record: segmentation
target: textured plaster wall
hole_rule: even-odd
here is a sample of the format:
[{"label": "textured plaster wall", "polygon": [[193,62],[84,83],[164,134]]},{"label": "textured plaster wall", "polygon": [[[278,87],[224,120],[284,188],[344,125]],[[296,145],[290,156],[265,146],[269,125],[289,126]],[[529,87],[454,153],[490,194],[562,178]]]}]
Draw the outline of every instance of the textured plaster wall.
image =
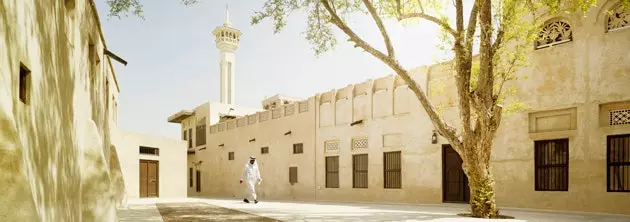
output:
[{"label": "textured plaster wall", "polygon": [[[318,95],[319,107],[319,125],[317,129],[316,149],[317,161],[317,199],[345,201],[347,200],[360,201],[431,203],[441,203],[441,144],[431,144],[432,125],[415,96],[398,77],[389,76],[349,86],[343,89]],[[401,151],[402,179],[402,189],[384,189],[383,168],[383,152]],[[356,154],[368,154],[368,189],[353,188],[352,181],[353,176],[352,157]],[[339,156],[339,188],[326,188],[325,175],[325,156]],[[410,70],[414,79],[424,87],[427,68],[421,67]],[[368,148],[352,149],[352,138],[368,138]],[[339,151],[326,152],[325,147],[326,141],[335,141],[339,141]],[[364,120],[361,124],[350,126],[350,122]],[[399,142],[384,142],[386,136],[394,140]],[[335,110],[335,118],[330,118],[331,110]]]},{"label": "textured plaster wall", "polygon": [[[187,183],[186,154],[187,142],[185,141],[129,132],[121,132],[121,140],[125,142],[117,149],[123,174],[127,200],[139,198],[139,160],[157,160],[159,164],[158,172],[159,176],[158,191],[160,198],[182,198],[187,196],[186,189]],[[140,145],[159,149],[159,156],[138,153]]]},{"label": "textured plaster wall", "polygon": [[[630,194],[606,192],[606,135],[630,134],[630,125],[613,127],[599,126],[600,115],[608,115],[599,111],[599,105],[630,100],[630,53],[630,28],[606,33],[606,10],[615,5],[614,1],[602,1],[597,7],[590,10],[585,18],[574,15],[563,15],[559,18],[568,22],[573,29],[573,41],[548,48],[536,50],[530,54],[530,64],[518,71],[519,80],[509,83],[509,87],[517,88],[517,95],[511,98],[524,103],[528,108],[518,113],[505,116],[495,138],[492,159],[497,191],[498,206],[563,210],[605,212],[630,214]],[[534,140],[569,138],[569,191],[534,191]],[[545,115],[554,110],[575,108],[576,114],[571,121],[575,121],[575,128],[568,128],[561,120],[547,127],[559,129],[554,131],[538,132],[530,132],[531,125],[529,117],[533,113]],[[442,86],[446,89],[452,89],[432,98],[437,104],[447,104],[451,101],[456,101],[454,82],[448,71],[435,73],[430,76],[430,86],[436,90]],[[454,113],[446,118],[451,122],[458,122],[455,108],[447,108],[446,113]]]},{"label": "textured plaster wall", "polygon": [[[229,122],[210,127],[207,148],[189,155],[189,159],[205,161],[198,167],[202,170],[202,196],[241,197],[243,187],[237,184],[239,175],[248,156],[255,155],[260,159],[265,182],[259,192],[262,197],[272,199],[308,199],[348,201],[442,203],[442,159],[441,148],[447,141],[440,137],[437,144],[431,144],[432,125],[415,96],[397,77],[389,76],[318,94],[310,99],[308,115],[272,119],[272,111],[258,113],[256,117],[269,115],[267,122],[228,129]],[[630,214],[630,197],[628,193],[606,193],[606,135],[630,133],[630,127],[600,127],[600,104],[630,100],[630,43],[630,28],[605,34],[605,11],[615,2],[608,2],[590,10],[586,17],[566,16],[573,29],[575,41],[532,52],[530,65],[519,70],[520,79],[507,85],[518,90],[513,98],[523,103],[529,108],[505,117],[495,139],[492,161],[496,182],[497,201],[500,207],[514,207]],[[569,138],[570,154],[569,192],[546,192],[534,191],[534,140]],[[427,88],[428,95],[440,114],[453,126],[460,127],[452,63],[448,62],[410,70],[415,80]],[[402,189],[383,189],[383,151],[402,151]],[[368,189],[352,189],[352,154],[369,154]],[[339,156],[340,188],[325,188],[325,156]],[[313,134],[312,139],[304,138],[305,153],[298,156],[290,155],[291,143],[298,140],[281,135],[286,129],[300,129]],[[549,116],[558,110],[570,110],[570,119],[559,119],[532,127],[529,116]],[[299,166],[300,184],[288,186],[288,168],[291,164]],[[351,138],[368,138],[368,149],[351,149]],[[325,141],[339,140],[339,152],[326,152],[324,148]],[[270,155],[259,155],[261,146],[270,145]],[[386,145],[384,135],[391,139],[401,142]],[[235,152],[236,160],[227,160],[230,151]],[[537,132],[545,129],[564,129],[551,132]],[[354,126],[349,124],[359,120],[364,121]],[[304,180],[305,175],[314,179]]]},{"label": "textured plaster wall", "polygon": [[[109,130],[111,124],[106,99],[118,92],[110,88],[115,86],[107,58],[102,55],[104,43],[100,38],[98,24],[90,1],[76,1],[73,6],[66,8],[62,1],[7,0],[0,2],[0,105],[0,157],[0,184],[4,194],[0,199],[0,218],[4,221],[116,221],[115,204],[110,169],[118,169],[108,164],[111,144]],[[88,78],[90,71],[87,58],[89,39],[93,43],[100,62],[94,71],[96,80],[95,95],[91,98]],[[24,104],[18,99],[20,63],[30,70],[30,86],[28,103]],[[110,95],[106,95],[105,85],[109,78]]]},{"label": "textured plaster wall", "polygon": [[[307,100],[309,108],[307,112],[300,113],[297,104],[291,104],[294,108],[294,114],[286,115],[284,106],[277,109],[277,118],[273,119],[272,110],[251,115],[255,120],[255,124],[250,124],[249,116],[240,119],[242,125],[233,120],[222,123],[225,130],[221,131],[209,131],[206,145],[197,147],[195,155],[189,155],[189,167],[201,170],[201,193],[197,193],[194,187],[188,187],[189,194],[205,196],[236,197],[241,198],[244,194],[245,185],[239,184],[241,173],[250,156],[255,156],[258,160],[263,180],[262,186],[257,187],[259,198],[278,199],[314,199],[315,169],[314,165],[315,157],[314,139],[315,139],[314,124],[315,112],[313,108],[316,99],[312,98]],[[289,181],[289,170],[291,166],[298,166],[298,183],[291,185]],[[294,143],[304,143],[303,154],[292,154]],[[261,147],[269,147],[269,154],[261,154]],[[260,122],[259,115],[268,115],[268,120]],[[234,152],[235,160],[229,160],[228,158],[229,152]],[[203,161],[199,166],[191,165],[191,158],[194,162]],[[292,132],[288,135],[283,135],[289,131]],[[228,131],[228,123],[232,128]],[[215,108],[211,106],[211,111]]]}]

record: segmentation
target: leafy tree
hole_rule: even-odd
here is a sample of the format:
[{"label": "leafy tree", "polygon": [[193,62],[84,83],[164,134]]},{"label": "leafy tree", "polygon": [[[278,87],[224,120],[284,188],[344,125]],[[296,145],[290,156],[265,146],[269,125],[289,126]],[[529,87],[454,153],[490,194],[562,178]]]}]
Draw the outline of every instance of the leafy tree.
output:
[{"label": "leafy tree", "polygon": [[[505,83],[516,78],[515,73],[518,67],[526,65],[526,55],[533,48],[531,43],[536,39],[541,12],[554,13],[563,12],[567,13],[584,12],[596,4],[595,0],[467,0],[468,15],[465,20],[465,7],[464,0],[267,0],[261,10],[254,13],[251,23],[256,25],[265,19],[273,20],[275,33],[279,32],[286,26],[288,17],[292,12],[300,10],[307,12],[307,22],[306,39],[311,43],[316,54],[320,54],[333,49],[337,42],[333,32],[334,27],[341,30],[355,46],[364,50],[388,66],[407,83],[428,115],[437,131],[447,140],[463,159],[463,169],[468,177],[471,190],[470,206],[474,217],[495,218],[500,214],[495,202],[494,181],[490,167],[493,138],[501,122],[501,117],[506,111],[518,109],[522,104],[504,109],[505,95],[510,91],[504,88]],[[409,72],[402,67],[396,56],[395,49],[383,21],[388,19],[403,21],[429,22],[440,27],[442,32],[441,40],[453,53],[458,108],[461,126],[455,127],[445,122],[418,83],[412,79]],[[386,51],[379,50],[359,36],[345,19],[351,15],[361,15],[370,17],[380,32]],[[106,0],[110,7],[110,16],[119,16],[130,12],[142,17],[142,8],[139,0]],[[181,0],[185,4],[195,3],[200,0]],[[479,51],[474,56],[473,50]],[[622,0],[627,4],[628,0]]]},{"label": "leafy tree", "polygon": [[[466,2],[471,8],[466,22],[463,0],[273,0],[267,0],[261,11],[256,12],[252,18],[252,24],[256,24],[267,18],[274,20],[274,31],[279,33],[286,24],[288,15],[297,10],[305,10],[308,15],[306,37],[312,44],[317,54],[332,49],[337,42],[332,30],[334,26],[344,33],[355,46],[364,50],[388,66],[405,81],[416,96],[437,130],[452,146],[463,159],[463,169],[468,177],[471,190],[471,211],[474,217],[493,218],[500,216],[495,202],[494,181],[490,167],[493,138],[501,122],[503,111],[504,91],[504,82],[516,79],[515,70],[526,63],[525,56],[532,47],[531,42],[535,39],[538,25],[538,17],[535,13],[545,10],[555,13],[561,9],[567,9],[571,11],[585,11],[595,4],[595,0],[530,0],[471,0]],[[394,46],[384,24],[385,19],[425,21],[439,26],[443,34],[442,42],[448,45],[454,53],[454,75],[457,88],[457,98],[461,127],[455,127],[445,122],[418,83],[412,79],[409,72],[403,68],[397,59]],[[345,19],[350,15],[362,15],[371,17],[380,32],[385,45],[386,51],[377,49],[358,35]],[[448,9],[454,9],[454,18],[448,18]],[[479,50],[478,55],[473,55],[473,49]]]}]

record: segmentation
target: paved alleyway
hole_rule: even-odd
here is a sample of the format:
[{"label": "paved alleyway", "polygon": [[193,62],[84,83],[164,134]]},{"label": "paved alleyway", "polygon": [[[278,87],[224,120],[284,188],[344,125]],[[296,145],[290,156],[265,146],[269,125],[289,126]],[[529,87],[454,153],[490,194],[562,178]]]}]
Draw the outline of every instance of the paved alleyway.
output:
[{"label": "paved alleyway", "polygon": [[[246,204],[236,200],[202,199],[191,198],[184,200],[159,201],[158,206],[172,208],[183,207],[187,209],[178,213],[169,215],[176,216],[174,221],[274,221],[265,218],[271,218],[281,221],[427,221],[438,222],[461,221],[493,221],[473,218],[460,217],[456,214],[467,212],[468,206],[460,204],[434,205],[408,205],[349,203],[305,202],[293,202],[265,201],[258,204]],[[527,221],[546,222],[592,221],[603,222],[630,222],[630,216],[603,214],[590,214],[520,210],[504,209],[502,213],[515,217],[515,219],[495,220],[503,222],[520,222]],[[160,211],[164,215],[164,210],[149,202],[131,204],[129,209],[119,211],[120,221],[162,221]],[[186,205],[193,206],[202,206],[197,203],[205,203],[208,208],[186,208]],[[192,219],[194,215],[206,215],[205,218]],[[186,215],[187,219],[181,216]]]}]

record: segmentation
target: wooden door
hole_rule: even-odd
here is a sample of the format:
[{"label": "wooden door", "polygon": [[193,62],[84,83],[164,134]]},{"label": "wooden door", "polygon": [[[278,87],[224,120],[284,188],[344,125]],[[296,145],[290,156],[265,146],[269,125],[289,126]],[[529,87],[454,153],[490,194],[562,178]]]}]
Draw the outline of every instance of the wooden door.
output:
[{"label": "wooden door", "polygon": [[140,162],[139,173],[140,178],[139,179],[139,184],[140,194],[139,194],[141,198],[143,197],[147,197],[148,195],[148,186],[147,188],[148,182],[148,163],[144,161],[141,160]]},{"label": "wooden door", "polygon": [[140,160],[139,174],[140,178],[139,179],[139,183],[140,197],[159,197],[159,161]]},{"label": "wooden door", "polygon": [[454,149],[450,145],[444,144],[442,150],[443,185],[443,202],[469,202],[470,197],[470,193],[468,184],[468,180],[462,168],[462,159]]}]

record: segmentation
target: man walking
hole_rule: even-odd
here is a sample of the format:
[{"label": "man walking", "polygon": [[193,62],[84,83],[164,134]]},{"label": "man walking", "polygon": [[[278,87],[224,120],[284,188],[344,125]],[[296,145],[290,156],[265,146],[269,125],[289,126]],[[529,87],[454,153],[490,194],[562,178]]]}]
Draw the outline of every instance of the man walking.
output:
[{"label": "man walking", "polygon": [[257,181],[259,186],[262,180],[258,166],[255,157],[251,156],[248,163],[246,163],[240,180],[241,185],[244,181],[247,187],[245,199],[243,201],[247,203],[250,202],[248,198],[252,198],[254,201],[254,203],[258,203],[255,188]]}]

